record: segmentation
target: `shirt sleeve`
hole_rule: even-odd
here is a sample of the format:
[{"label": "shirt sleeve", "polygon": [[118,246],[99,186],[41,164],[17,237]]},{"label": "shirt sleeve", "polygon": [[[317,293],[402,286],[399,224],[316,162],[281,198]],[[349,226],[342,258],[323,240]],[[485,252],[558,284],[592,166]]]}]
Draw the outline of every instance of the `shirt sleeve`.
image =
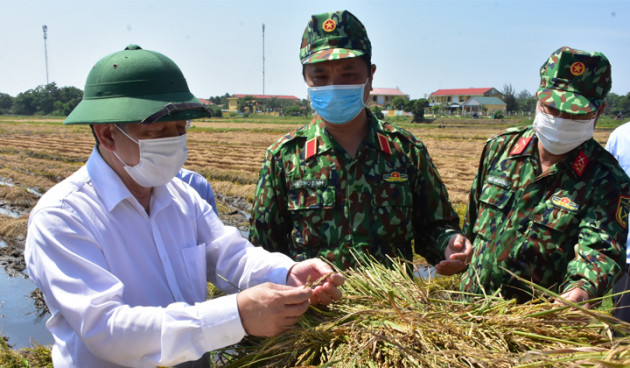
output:
[{"label": "shirt sleeve", "polygon": [[[245,336],[236,301],[236,294],[192,304],[178,302],[163,306],[128,305],[124,300],[125,284],[110,271],[110,266],[102,253],[101,246],[95,239],[92,228],[98,221],[87,223],[67,210],[49,209],[31,214],[25,256],[30,276],[42,290],[53,316],[48,323],[68,325],[68,339],[74,333],[90,351],[100,359],[122,366],[170,366],[197,359],[207,352],[237,343]],[[222,289],[243,289],[267,281],[285,284],[288,271],[294,262],[282,255],[269,253],[253,247],[233,228],[223,226],[206,204],[205,229],[200,231],[208,245],[207,254],[208,270],[225,277]],[[151,287],[151,281],[147,279],[147,287]]]},{"label": "shirt sleeve", "polygon": [[267,151],[266,156],[261,168],[255,192],[250,221],[250,227],[249,238],[252,244],[259,246],[271,251],[289,254],[289,235],[291,221],[286,210],[286,201],[287,195],[284,183],[284,177],[282,163],[278,161],[271,151]]},{"label": "shirt sleeve", "polygon": [[449,200],[447,189],[430,157],[428,152],[424,146],[417,146],[417,152],[419,175],[414,191],[414,247],[416,252],[426,258],[429,263],[436,264],[443,260],[445,249],[451,236],[460,232],[459,219]]},{"label": "shirt sleeve", "polygon": [[[566,280],[560,289],[564,292],[577,287],[587,291],[591,297],[600,297],[610,290],[625,268],[625,247],[628,229],[620,224],[615,217],[619,210],[620,200],[620,195],[618,191],[614,191],[617,195],[611,195],[606,188],[606,194],[602,190],[600,200],[595,200],[596,205],[591,206],[580,223],[580,231],[577,244],[574,246],[575,258],[568,263],[567,268]],[[626,191],[626,197],[630,194]]]}]

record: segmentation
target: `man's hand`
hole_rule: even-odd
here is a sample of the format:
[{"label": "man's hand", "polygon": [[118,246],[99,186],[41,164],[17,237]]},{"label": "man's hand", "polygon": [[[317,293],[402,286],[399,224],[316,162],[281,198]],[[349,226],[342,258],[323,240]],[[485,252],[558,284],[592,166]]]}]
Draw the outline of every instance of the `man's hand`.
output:
[{"label": "man's hand", "polygon": [[237,303],[241,321],[246,332],[251,336],[271,337],[291,328],[308,308],[309,304],[309,299],[314,292],[309,288],[285,286],[272,283],[264,283],[240,292],[237,296]]},{"label": "man's hand", "polygon": [[325,275],[329,275],[319,284],[312,287],[313,293],[310,300],[311,304],[321,304],[325,305],[330,303],[334,300],[340,299],[342,294],[338,288],[344,283],[345,279],[343,275],[339,273],[335,273],[329,265],[318,259],[309,259],[296,264],[291,269],[287,277],[287,285],[294,286],[301,286],[306,285],[310,275],[310,282],[316,282]]},{"label": "man's hand", "polygon": [[443,275],[451,275],[463,271],[468,265],[472,257],[472,244],[463,234],[455,234],[449,239],[449,243],[445,251],[445,259],[435,266],[437,273]]},{"label": "man's hand", "polygon": [[[561,297],[571,302],[575,303],[579,303],[586,300],[590,300],[590,297],[586,291],[582,289],[578,288],[574,288],[567,291],[561,295]],[[590,309],[590,303],[584,303],[584,308]],[[559,304],[563,304],[563,300],[558,299],[554,301]]]}]

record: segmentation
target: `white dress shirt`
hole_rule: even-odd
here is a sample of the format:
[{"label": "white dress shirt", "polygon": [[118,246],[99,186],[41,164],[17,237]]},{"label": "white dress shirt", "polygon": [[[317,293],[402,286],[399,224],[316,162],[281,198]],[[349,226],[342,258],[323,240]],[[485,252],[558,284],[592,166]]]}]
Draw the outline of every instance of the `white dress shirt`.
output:
[{"label": "white dress shirt", "polygon": [[[606,144],[606,150],[610,152],[617,160],[628,176],[630,176],[630,122],[627,122],[616,128],[610,135]],[[627,255],[627,264],[630,265],[630,232],[627,239],[627,245],[626,249]]]},{"label": "white dress shirt", "polygon": [[233,292],[268,281],[285,284],[288,271],[294,262],[282,254],[268,252],[247,242],[235,228],[224,226],[210,207],[191,187],[176,178],[163,186],[153,188],[149,216],[95,148],[85,166],[47,192],[30,214],[25,251],[25,257],[30,277],[42,291],[51,313],[47,326],[55,340],[52,354],[54,367],[142,367],[169,366],[199,358],[206,352],[239,342],[245,335],[237,307],[236,294],[206,301],[207,281],[224,291]]}]

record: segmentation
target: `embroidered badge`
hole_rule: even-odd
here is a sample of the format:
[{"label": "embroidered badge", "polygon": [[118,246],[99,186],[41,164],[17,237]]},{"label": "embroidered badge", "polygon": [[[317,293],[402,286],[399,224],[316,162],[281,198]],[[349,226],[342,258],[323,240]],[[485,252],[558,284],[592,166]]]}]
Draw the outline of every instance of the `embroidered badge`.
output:
[{"label": "embroidered badge", "polygon": [[581,177],[589,161],[588,157],[586,155],[583,151],[580,151],[574,162],[572,166],[577,175]]},{"label": "embroidered badge", "polygon": [[408,175],[403,173],[400,173],[395,171],[390,174],[384,174],[383,176],[385,181],[390,182],[404,182],[408,180]]},{"label": "embroidered badge", "polygon": [[336,23],[335,21],[331,19],[327,19],[322,25],[322,29],[326,32],[331,32],[335,30],[336,28]]},{"label": "embroidered badge", "polygon": [[392,152],[390,147],[389,142],[385,136],[379,133],[377,133],[377,136],[381,150],[386,153],[391,155]]},{"label": "embroidered badge", "polygon": [[585,69],[585,65],[581,62],[575,62],[570,66],[570,70],[571,72],[574,76],[578,76],[584,73],[586,68]]},{"label": "embroidered badge", "polygon": [[305,147],[305,159],[308,159],[317,153],[317,138],[314,138],[306,142]]},{"label": "embroidered badge", "polygon": [[561,196],[553,195],[551,199],[552,203],[557,206],[571,211],[577,211],[579,207],[577,203],[573,202],[569,197],[563,196],[565,197],[559,197]]},{"label": "embroidered badge", "polygon": [[309,188],[321,188],[326,187],[326,181],[324,180],[318,179],[320,180],[297,180],[290,183],[290,188],[292,189]]},{"label": "embroidered badge", "polygon": [[510,153],[510,155],[515,155],[522,154],[522,153],[528,145],[532,138],[533,137],[522,137],[516,144]]},{"label": "embroidered badge", "polygon": [[622,227],[627,228],[628,222],[628,218],[630,211],[630,197],[624,196],[620,196],[616,213],[616,220]]},{"label": "embroidered badge", "polygon": [[496,185],[505,189],[510,189],[512,185],[512,183],[510,180],[503,178],[493,176],[489,176],[487,180],[488,183]]}]

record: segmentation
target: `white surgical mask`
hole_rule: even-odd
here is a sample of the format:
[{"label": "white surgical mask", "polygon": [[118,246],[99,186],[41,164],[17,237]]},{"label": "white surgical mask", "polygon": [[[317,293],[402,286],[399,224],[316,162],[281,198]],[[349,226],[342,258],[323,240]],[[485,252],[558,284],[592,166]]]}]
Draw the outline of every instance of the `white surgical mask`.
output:
[{"label": "white surgical mask", "polygon": [[140,159],[138,164],[134,166],[127,165],[114,151],[114,155],[124,164],[124,168],[135,182],[144,187],[153,187],[163,185],[169,182],[179,171],[187,159],[187,150],[186,145],[187,135],[185,134],[179,136],[163,138],[136,140],[127,134],[126,132],[116,125],[117,128],[127,137],[139,146]]},{"label": "white surgical mask", "polygon": [[533,127],[539,140],[547,151],[555,155],[560,155],[568,152],[574,149],[589,139],[593,137],[595,119],[579,120],[567,119],[553,116],[538,110],[533,123]]}]

